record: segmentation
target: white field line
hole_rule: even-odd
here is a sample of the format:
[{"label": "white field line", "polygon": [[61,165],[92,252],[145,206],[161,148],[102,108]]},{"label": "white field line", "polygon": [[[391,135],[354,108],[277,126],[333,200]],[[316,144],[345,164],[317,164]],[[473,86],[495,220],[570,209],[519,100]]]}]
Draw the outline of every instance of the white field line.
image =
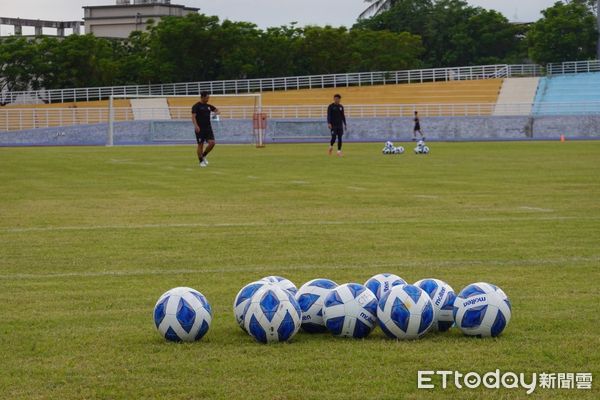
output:
[{"label": "white field line", "polygon": [[361,191],[368,190],[366,188],[357,186],[347,186],[347,189],[359,191]]},{"label": "white field line", "polygon": [[364,225],[398,225],[410,223],[411,225],[418,224],[426,225],[435,224],[469,222],[507,222],[530,221],[595,220],[600,219],[600,217],[590,217],[558,216],[536,217],[533,216],[529,217],[491,217],[448,219],[429,219],[409,218],[402,220],[385,220],[359,221],[355,220],[343,221],[292,221],[270,222],[210,223],[177,223],[155,224],[126,224],[104,225],[60,226],[36,227],[16,227],[0,228],[0,233],[46,232],[50,231],[79,231],[102,230],[130,230],[153,229],[186,228],[233,228],[256,227],[283,227],[306,226],[341,226]]},{"label": "white field line", "polygon": [[552,209],[542,208],[536,207],[522,206],[518,208],[520,209],[529,211],[548,212],[554,212],[554,210]]},{"label": "white field line", "polygon": [[323,270],[379,268],[391,268],[414,267],[428,268],[479,267],[508,267],[531,266],[546,266],[592,262],[600,262],[600,255],[589,257],[568,257],[544,259],[480,260],[414,261],[406,261],[398,263],[381,263],[330,265],[310,265],[262,266],[253,265],[243,266],[200,269],[176,269],[140,270],[103,271],[58,273],[50,274],[25,274],[21,273],[0,275],[0,280],[22,280],[64,278],[112,277],[149,276],[162,275],[212,274],[235,273],[280,273],[282,271]]}]

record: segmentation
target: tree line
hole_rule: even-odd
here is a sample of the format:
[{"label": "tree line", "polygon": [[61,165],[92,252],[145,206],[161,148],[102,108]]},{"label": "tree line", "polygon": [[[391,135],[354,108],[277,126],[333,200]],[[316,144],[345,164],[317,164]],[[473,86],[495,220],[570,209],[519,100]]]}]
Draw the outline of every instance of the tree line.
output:
[{"label": "tree line", "polygon": [[474,65],[501,63],[518,63],[530,61],[542,63],[594,58],[598,34],[593,7],[595,0],[575,0],[559,2],[543,11],[543,18],[532,24],[512,24],[499,12],[471,6],[464,0],[396,0],[390,10],[372,18],[358,21],[353,27],[312,26],[300,27],[295,24],[264,29],[247,22],[220,21],[217,17],[195,14],[181,18],[167,17],[142,32],[133,32],[127,40],[98,38],[92,35],[70,36],[66,38],[45,37],[33,39],[14,36],[0,39],[0,91],[85,87],[251,78]]}]

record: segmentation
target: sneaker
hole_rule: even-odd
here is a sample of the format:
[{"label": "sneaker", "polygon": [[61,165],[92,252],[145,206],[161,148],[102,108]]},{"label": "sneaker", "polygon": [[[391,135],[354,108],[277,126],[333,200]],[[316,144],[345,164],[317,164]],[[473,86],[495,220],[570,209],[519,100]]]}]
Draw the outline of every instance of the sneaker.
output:
[{"label": "sneaker", "polygon": [[344,156],[343,155],[342,151],[338,150],[337,152],[337,156],[340,157]]},{"label": "sneaker", "polygon": [[203,160],[207,167],[209,164],[209,163],[206,157],[203,159]]},{"label": "sneaker", "polygon": [[328,155],[331,156],[332,154],[333,149],[330,147],[328,150]]},{"label": "sneaker", "polygon": [[208,163],[204,160],[199,164],[201,165],[199,166],[203,168],[208,166]]}]

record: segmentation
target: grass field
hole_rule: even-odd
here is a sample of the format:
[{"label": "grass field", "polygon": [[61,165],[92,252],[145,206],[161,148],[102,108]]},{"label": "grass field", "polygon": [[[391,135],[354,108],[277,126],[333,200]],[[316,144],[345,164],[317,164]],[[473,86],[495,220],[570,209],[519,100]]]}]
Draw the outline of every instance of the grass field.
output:
[{"label": "grass field", "polygon": [[[159,398],[186,399],[308,399],[525,398],[524,390],[417,390],[417,370],[548,372],[593,372],[593,390],[537,390],[530,398],[600,399],[600,142],[522,142],[518,143],[433,143],[430,156],[381,156],[379,144],[347,144],[345,158],[326,157],[326,145],[273,145],[261,150],[246,146],[217,146],[207,169],[198,169],[193,147],[45,148],[0,148],[0,399]],[[513,303],[512,321],[498,339],[475,339],[462,336],[456,329],[408,343],[386,340],[380,328],[363,341],[299,333],[290,344],[260,345],[236,327],[231,308],[235,294],[246,283],[270,274],[284,275],[299,285],[312,278],[325,277],[340,282],[362,282],[378,272],[393,272],[410,281],[433,276],[449,282],[457,292],[471,282],[487,281],[501,286]],[[205,294],[214,308],[213,326],[202,342],[174,345],[161,339],[152,324],[153,303],[167,289],[181,285],[194,287]]]}]

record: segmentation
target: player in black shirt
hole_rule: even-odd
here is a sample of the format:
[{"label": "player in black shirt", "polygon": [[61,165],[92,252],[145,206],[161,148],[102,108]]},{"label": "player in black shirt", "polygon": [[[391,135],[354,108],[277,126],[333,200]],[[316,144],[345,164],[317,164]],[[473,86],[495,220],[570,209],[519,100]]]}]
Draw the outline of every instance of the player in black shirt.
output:
[{"label": "player in black shirt", "polygon": [[328,128],[331,130],[331,137],[330,146],[328,152],[330,156],[333,150],[333,146],[337,139],[338,146],[337,155],[342,157],[342,137],[346,128],[347,130],[344,108],[340,103],[341,99],[341,95],[335,93],[334,98],[334,102],[328,106],[327,115]]},{"label": "player in black shirt", "polygon": [[414,111],[414,120],[413,137],[413,141],[416,141],[416,133],[419,132],[421,139],[424,139],[424,137],[421,131],[420,122],[420,120],[418,116],[418,111]]},{"label": "player in black shirt", "polygon": [[[210,96],[209,92],[202,92],[200,102],[196,103],[192,108],[192,120],[194,125],[197,144],[197,153],[200,165],[202,167],[208,166],[208,162],[206,158],[215,145],[215,139],[211,123],[211,113],[219,114],[218,109],[212,105],[208,103]],[[204,142],[208,143],[206,149],[204,149]]]}]

